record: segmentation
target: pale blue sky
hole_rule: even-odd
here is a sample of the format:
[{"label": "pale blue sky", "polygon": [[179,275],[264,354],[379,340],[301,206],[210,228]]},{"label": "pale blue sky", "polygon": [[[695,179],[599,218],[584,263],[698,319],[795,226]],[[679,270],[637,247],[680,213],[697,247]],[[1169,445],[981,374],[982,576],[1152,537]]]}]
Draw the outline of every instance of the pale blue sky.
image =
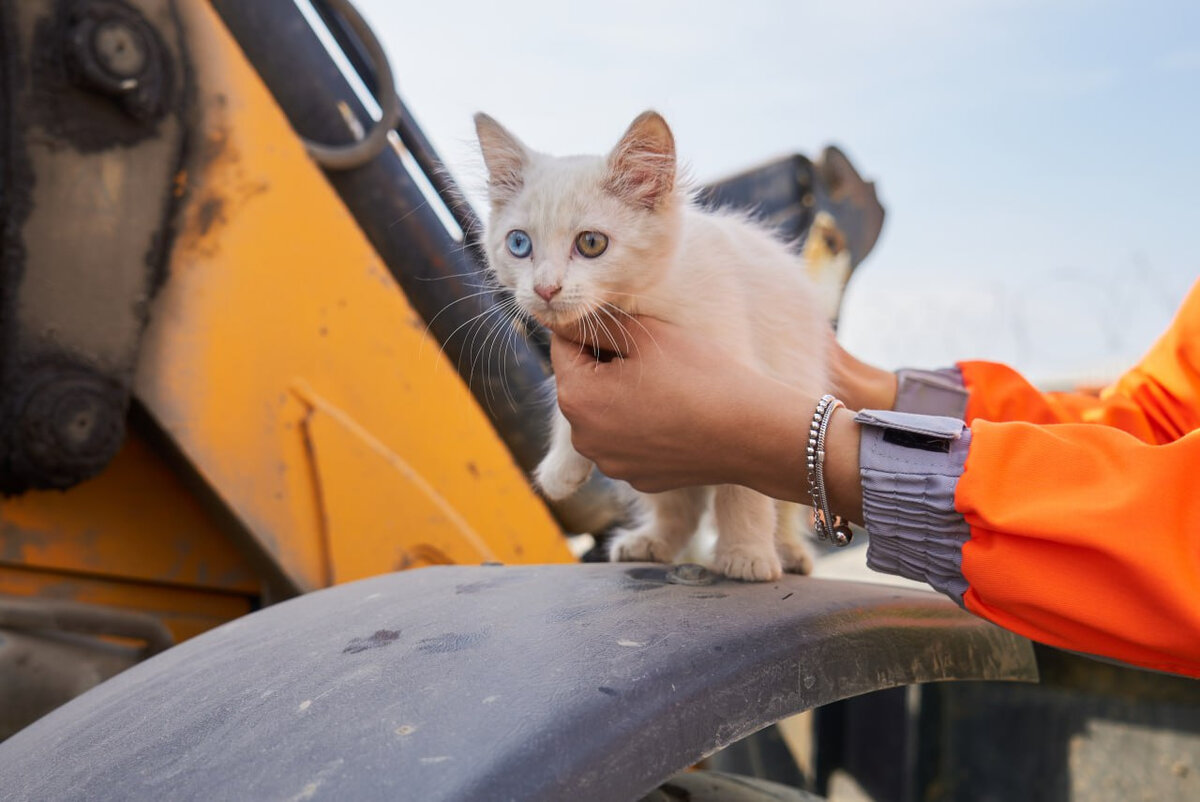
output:
[{"label": "pale blue sky", "polygon": [[883,239],[853,280],[844,310],[842,340],[859,356],[885,366],[946,364],[956,358],[990,358],[1009,362],[1036,379],[1098,379],[1135,360],[1159,332],[1200,269],[1200,2],[1116,2],[1073,0],[845,0],[718,3],[617,0],[589,5],[540,1],[401,4],[388,0],[358,0],[390,52],[401,93],[456,175],[471,189],[481,182],[481,164],[474,147],[471,114],[485,109],[539,149],[560,153],[605,151],[638,111],[653,107],[664,113],[674,129],[681,154],[700,180],[712,179],[788,152],[812,153],[835,141],[876,184],[889,213]]}]

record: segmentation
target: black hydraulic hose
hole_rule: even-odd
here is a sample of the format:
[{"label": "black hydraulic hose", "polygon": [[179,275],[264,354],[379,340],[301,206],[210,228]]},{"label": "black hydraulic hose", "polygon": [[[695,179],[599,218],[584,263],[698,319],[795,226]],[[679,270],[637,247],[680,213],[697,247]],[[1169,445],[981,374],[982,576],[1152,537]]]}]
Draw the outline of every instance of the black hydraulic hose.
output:
[{"label": "black hydraulic hose", "polygon": [[158,618],[147,614],[96,605],[42,598],[22,598],[10,596],[0,596],[0,628],[27,630],[59,631],[90,635],[125,637],[145,642],[144,656],[148,657],[172,646],[174,641],[170,632]]}]

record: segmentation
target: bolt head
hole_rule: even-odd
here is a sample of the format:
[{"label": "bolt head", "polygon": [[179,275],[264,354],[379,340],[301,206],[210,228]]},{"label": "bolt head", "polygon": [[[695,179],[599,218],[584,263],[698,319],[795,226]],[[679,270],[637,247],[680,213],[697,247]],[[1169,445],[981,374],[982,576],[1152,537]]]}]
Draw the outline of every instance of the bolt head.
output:
[{"label": "bolt head", "polygon": [[99,23],[92,33],[90,45],[97,63],[114,76],[125,81],[137,78],[144,69],[147,61],[147,46],[140,32],[124,20],[108,19]]},{"label": "bolt head", "polygon": [[76,79],[86,88],[124,100],[136,94],[152,73],[155,50],[153,32],[141,18],[117,5],[96,2],[84,6],[84,13],[80,13],[72,22],[66,37],[68,56],[75,69]]}]

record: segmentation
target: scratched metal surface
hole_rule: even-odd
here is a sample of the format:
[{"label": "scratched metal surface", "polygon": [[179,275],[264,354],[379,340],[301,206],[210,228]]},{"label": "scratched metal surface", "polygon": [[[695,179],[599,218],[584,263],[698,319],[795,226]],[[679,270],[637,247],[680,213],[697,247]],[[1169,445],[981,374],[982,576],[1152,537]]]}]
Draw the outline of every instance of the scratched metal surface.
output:
[{"label": "scratched metal surface", "polygon": [[703,756],[787,715],[842,698],[900,684],[949,679],[1035,679],[1036,669],[1029,643],[976,619],[933,593],[790,576],[777,583],[747,584],[723,580],[703,586],[668,584],[663,566],[594,564],[569,566],[441,567],[388,575],[316,592],[229,623],[167,651],[88,692],[0,745],[0,786],[6,799],[206,799],[623,800],[635,798]]}]

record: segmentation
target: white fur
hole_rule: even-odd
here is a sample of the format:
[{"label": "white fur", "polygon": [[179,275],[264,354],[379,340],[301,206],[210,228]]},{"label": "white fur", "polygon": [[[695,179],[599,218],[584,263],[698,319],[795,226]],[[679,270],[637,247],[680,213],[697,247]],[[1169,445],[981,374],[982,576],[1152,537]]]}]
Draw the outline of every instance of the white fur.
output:
[{"label": "white fur", "polygon": [[[677,180],[673,138],[661,117],[649,112],[638,118],[609,157],[554,157],[532,151],[487,116],[475,118],[490,177],[491,216],[485,232],[485,249],[493,271],[523,309],[550,327],[565,326],[586,317],[616,333],[617,326],[604,309],[654,317],[709,336],[737,358],[816,397],[828,387],[825,348],[827,319],[821,296],[808,280],[803,261],[768,231],[740,215],[698,209]],[[794,513],[782,514],[773,500],[742,487],[724,486],[713,489],[690,489],[643,496],[649,515],[638,526],[617,536],[612,549],[613,559],[671,561],[687,543],[711,502],[718,533],[715,564],[725,575],[748,580],[772,580],[784,569],[806,572],[812,564],[795,534]],[[556,409],[550,450],[535,474],[537,482],[551,499],[571,495],[586,479],[592,465],[571,447],[569,424]],[[607,251],[596,259],[583,258],[573,246],[581,231],[599,231],[610,237]],[[519,259],[510,254],[504,240],[514,228],[527,232],[533,241],[532,256]],[[562,288],[547,302],[535,292],[538,286]],[[778,551],[774,545],[777,523],[780,530]]]}]

